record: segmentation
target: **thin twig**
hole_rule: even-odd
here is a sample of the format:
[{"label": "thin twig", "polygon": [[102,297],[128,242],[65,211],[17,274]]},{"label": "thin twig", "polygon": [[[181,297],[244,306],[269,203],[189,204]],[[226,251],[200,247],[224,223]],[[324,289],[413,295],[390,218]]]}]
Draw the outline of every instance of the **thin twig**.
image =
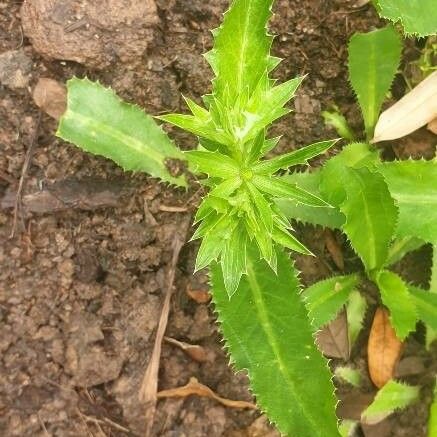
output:
[{"label": "thin twig", "polygon": [[37,120],[33,135],[29,146],[27,150],[21,173],[20,179],[15,199],[14,209],[12,230],[11,231],[10,238],[14,238],[16,233],[18,218],[19,213],[22,212],[22,206],[21,202],[22,198],[22,193],[24,186],[25,181],[29,167],[33,154],[35,146],[38,136],[41,119],[42,112],[39,110]]},{"label": "thin twig", "polygon": [[171,263],[167,271],[165,288],[165,295],[151,358],[145,372],[139,393],[139,400],[144,403],[146,407],[145,420],[146,429],[145,434],[146,437],[150,436],[153,424],[157,401],[158,383],[158,375],[162,345],[163,339],[167,325],[170,307],[170,303],[174,288],[174,282],[177,264],[180,252],[185,242],[185,239],[191,218],[189,216],[181,227],[181,231],[174,241],[173,246],[173,253]]}]

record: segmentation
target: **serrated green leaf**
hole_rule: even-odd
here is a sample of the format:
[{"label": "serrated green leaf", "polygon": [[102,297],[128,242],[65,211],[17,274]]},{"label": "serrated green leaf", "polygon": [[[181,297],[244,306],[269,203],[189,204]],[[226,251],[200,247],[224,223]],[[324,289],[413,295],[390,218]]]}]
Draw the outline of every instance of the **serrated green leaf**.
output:
[{"label": "serrated green leaf", "polygon": [[68,100],[67,109],[60,121],[57,134],[60,138],[73,143],[85,151],[111,159],[125,170],[145,172],[164,181],[180,186],[187,186],[184,176],[175,177],[170,174],[164,161],[169,158],[185,160],[183,155],[150,116],[145,114],[139,107],[122,102],[112,90],[86,79],[73,78],[67,82],[68,92]]},{"label": "serrated green leaf", "polygon": [[188,161],[196,166],[198,171],[205,173],[212,177],[217,177],[225,179],[236,177],[239,173],[239,165],[231,158],[221,153],[208,151],[190,151],[184,153]]},{"label": "serrated green leaf", "polygon": [[324,153],[332,147],[338,140],[331,140],[315,143],[297,150],[277,157],[269,160],[263,161],[253,167],[254,172],[259,175],[270,175],[282,169],[287,169],[292,166],[306,164],[311,159]]},{"label": "serrated green leaf", "polygon": [[330,205],[322,199],[299,187],[295,184],[291,184],[283,179],[272,177],[255,175],[252,180],[253,184],[259,189],[264,192],[275,197],[283,197],[289,199],[298,203],[302,203],[314,207],[329,207]]},{"label": "serrated green leaf", "polygon": [[356,431],[358,427],[358,422],[354,420],[350,420],[346,419],[342,420],[339,426],[339,431],[342,437],[352,437],[356,435]]},{"label": "serrated green leaf", "polygon": [[353,274],[344,276],[335,276],[328,279],[317,282],[306,289],[303,294],[303,298],[307,307],[309,313],[309,317],[312,324],[316,329],[325,325],[335,318],[342,307],[348,299],[350,294],[359,283],[359,276]]},{"label": "serrated green leaf", "polygon": [[237,289],[242,275],[248,273],[246,268],[247,262],[246,258],[247,254],[247,235],[243,226],[237,226],[224,246],[223,255],[221,259],[221,266],[225,287],[230,299]]},{"label": "serrated green leaf", "polygon": [[407,284],[396,274],[390,271],[384,270],[377,275],[376,280],[378,286],[381,294],[382,301],[386,307],[390,310],[390,320],[398,338],[403,341],[409,333],[415,329],[417,319],[416,308],[409,291]]},{"label": "serrated green leaf", "polygon": [[238,290],[230,300],[224,286],[221,269],[217,265],[212,268],[212,286],[213,298],[224,337],[228,348],[237,369],[247,369],[250,376],[251,386],[260,407],[278,427],[283,434],[303,437],[338,437],[336,421],[333,387],[326,361],[315,347],[311,329],[304,305],[299,296],[299,285],[296,272],[289,259],[282,251],[278,251],[278,275],[275,274],[265,262],[259,259],[258,251],[252,247],[247,262],[247,276],[242,277]]},{"label": "serrated green leaf", "polygon": [[400,38],[395,29],[391,25],[385,28],[366,33],[357,33],[353,35],[350,41],[348,50],[349,54],[349,69],[350,81],[355,92],[363,115],[366,131],[367,140],[372,139],[374,128],[378,119],[381,106],[386,94],[390,88],[399,65],[402,47]]},{"label": "serrated green leaf", "polygon": [[427,324],[432,330],[437,330],[437,294],[432,292],[421,289],[419,287],[409,286],[409,290],[412,300],[415,305],[417,312],[418,318]]},{"label": "serrated green leaf", "polygon": [[399,207],[399,219],[396,232],[399,237],[410,236],[417,237],[429,242],[433,243],[437,242],[437,161],[411,160],[382,163],[378,169],[384,177],[391,193]]},{"label": "serrated green leaf", "polygon": [[284,247],[305,255],[314,255],[307,248],[292,235],[284,230],[277,227],[273,228],[272,236],[273,240],[279,244]]},{"label": "serrated green leaf", "polygon": [[356,253],[360,256],[368,272],[382,267],[387,260],[389,246],[395,230],[398,214],[398,210],[382,176],[376,173],[371,173],[367,168],[355,169],[345,169],[347,176],[347,183],[344,187],[346,194],[346,198],[340,206],[340,211],[345,215],[346,219],[343,229]]},{"label": "serrated green leaf", "polygon": [[437,33],[437,9],[434,0],[378,0],[379,8],[379,14],[383,17],[388,19],[396,23],[400,22],[403,27],[406,34],[421,36],[433,35]]},{"label": "serrated green leaf", "polygon": [[[334,229],[340,229],[345,221],[345,217],[337,208],[327,207],[313,207],[295,202],[295,201],[285,198],[278,198],[274,200],[286,217],[303,223],[322,226]],[[307,191],[320,198],[323,198],[320,193],[321,175],[320,169],[313,172],[297,172],[281,177],[287,182],[297,185]]]},{"label": "serrated green leaf", "polygon": [[352,348],[359,334],[363,327],[363,323],[365,316],[367,308],[367,300],[356,290],[354,290],[350,293],[348,302],[346,306],[347,319],[348,323],[348,330],[349,342],[350,348]]},{"label": "serrated green leaf", "polygon": [[335,368],[335,372],[334,373],[336,377],[350,384],[355,387],[360,387],[361,383],[361,375],[360,371],[351,367],[347,366],[339,366]]},{"label": "serrated green leaf", "polygon": [[361,417],[362,421],[368,424],[374,424],[379,422],[397,410],[403,409],[415,402],[419,399],[420,388],[416,386],[412,386],[392,380],[390,380],[380,389],[371,405],[362,413]]},{"label": "serrated green leaf", "polygon": [[[399,261],[408,253],[412,251],[416,250],[426,244],[423,240],[415,237],[402,237],[394,240],[391,245],[389,249],[388,260],[387,258],[386,266],[389,266]],[[400,210],[400,214],[402,213]]]},{"label": "serrated green leaf", "polygon": [[344,115],[339,112],[338,108],[335,107],[334,109],[329,111],[327,110],[322,112],[321,114],[324,120],[326,126],[330,126],[334,128],[340,137],[350,141],[355,141],[356,136],[352,129],[349,125]]},{"label": "serrated green leaf", "polygon": [[213,82],[213,93],[219,101],[225,102],[232,106],[244,91],[251,95],[264,74],[272,70],[277,63],[270,55],[270,50],[273,38],[267,34],[266,26],[271,14],[272,0],[234,0],[230,8],[224,15],[222,25],[213,32],[214,38],[214,45],[212,50],[205,55],[216,76]]},{"label": "serrated green leaf", "polygon": [[[431,275],[430,279],[429,288],[430,293],[437,294],[437,245],[433,245],[432,264],[431,271]],[[427,326],[426,333],[426,346],[428,350],[430,346],[437,338],[437,330],[432,329],[431,327]]]}]

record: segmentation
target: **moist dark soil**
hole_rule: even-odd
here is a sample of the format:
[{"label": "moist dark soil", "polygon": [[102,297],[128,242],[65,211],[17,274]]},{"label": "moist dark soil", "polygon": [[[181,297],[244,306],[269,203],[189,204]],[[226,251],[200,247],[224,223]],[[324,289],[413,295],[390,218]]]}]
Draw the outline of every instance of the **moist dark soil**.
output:
[{"label": "moist dark soil", "polygon": [[[138,436],[144,433],[144,406],[138,400],[139,387],[152,350],[165,289],[165,276],[171,262],[173,240],[190,236],[179,234],[200,200],[196,184],[186,191],[168,187],[144,175],[126,174],[112,162],[87,154],[55,137],[56,121],[38,109],[32,98],[32,91],[39,78],[51,78],[63,83],[74,75],[91,78],[113,88],[120,96],[154,114],[185,110],[182,94],[197,100],[210,90],[211,71],[201,55],[212,46],[210,30],[218,26],[228,1],[174,0],[139,1],[107,0],[99,11],[97,2],[63,0],[13,1],[0,2],[0,436]],[[285,59],[275,73],[282,80],[301,74],[308,74],[294,102],[295,111],[275,125],[272,133],[283,135],[278,152],[294,149],[336,134],[324,125],[320,112],[336,103],[358,131],[363,127],[347,77],[347,40],[355,31],[367,31],[382,24],[369,4],[355,8],[352,1],[277,0],[271,29],[275,33],[274,54]],[[197,246],[191,243],[184,246],[178,262],[167,336],[203,347],[206,359],[200,363],[172,344],[164,341],[159,374],[159,390],[185,385],[192,376],[225,398],[252,401],[245,373],[234,374],[222,346],[212,308],[205,300],[206,274],[192,275]],[[183,399],[167,398],[158,402],[152,435],[181,437],[226,436],[278,436],[260,411],[228,408],[210,399],[193,396]],[[359,428],[357,436],[425,436],[432,381],[436,368],[435,353],[425,352],[422,328],[406,342],[399,373],[408,382],[424,385],[420,402],[375,426]],[[326,245],[327,233],[322,229],[297,224],[298,235],[318,257],[296,257],[305,286],[339,271]],[[360,391],[339,384],[340,414],[355,419],[376,390],[367,378],[366,349],[368,332],[374,309],[370,308],[366,324],[349,361],[363,370],[365,385]],[[384,146],[387,158],[432,156],[432,142],[425,132],[396,144]],[[426,284],[430,260],[429,247],[407,257],[397,269],[417,284]],[[13,238],[15,196],[28,149],[33,148],[23,190],[23,207],[19,209]],[[358,263],[341,235],[332,235],[343,256],[346,270],[356,267]],[[171,136],[185,149],[194,148],[196,139],[175,129],[168,129]],[[402,78],[395,80],[394,94],[401,97],[406,86]],[[405,50],[408,60],[420,55],[411,41]]]}]

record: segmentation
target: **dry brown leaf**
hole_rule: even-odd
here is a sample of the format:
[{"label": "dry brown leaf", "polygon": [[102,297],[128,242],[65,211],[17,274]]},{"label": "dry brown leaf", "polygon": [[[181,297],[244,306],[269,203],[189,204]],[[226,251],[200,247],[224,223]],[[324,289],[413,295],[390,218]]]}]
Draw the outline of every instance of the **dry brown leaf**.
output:
[{"label": "dry brown leaf", "polygon": [[377,123],[372,143],[400,138],[416,130],[425,125],[437,117],[437,72],[434,72],[408,93],[400,100],[381,114]]},{"label": "dry brown leaf", "polygon": [[401,355],[403,343],[397,337],[389,319],[389,314],[387,310],[383,308],[378,308],[374,317],[368,341],[368,364],[370,377],[373,383],[379,388],[385,385],[387,381],[393,378],[395,367]]},{"label": "dry brown leaf", "polygon": [[338,314],[337,318],[317,332],[316,337],[316,342],[319,348],[322,352],[325,355],[332,358],[340,358],[344,360],[348,360],[350,352],[348,334],[348,328],[346,311],[344,309]]},{"label": "dry brown leaf", "polygon": [[64,85],[52,79],[46,78],[40,78],[33,91],[33,97],[35,104],[54,119],[59,120],[65,111],[67,104],[67,92]]},{"label": "dry brown leaf", "polygon": [[207,397],[216,401],[227,407],[233,408],[244,409],[257,409],[256,405],[252,403],[245,401],[239,401],[231,400],[221,397],[215,393],[208,387],[198,382],[198,381],[195,377],[191,377],[188,383],[184,386],[179,387],[172,389],[164,390],[157,393],[157,398],[176,397],[186,397],[191,395],[195,395],[203,397]]},{"label": "dry brown leaf", "polygon": [[207,361],[207,355],[205,349],[199,345],[194,345],[179,341],[173,338],[169,337],[163,337],[167,342],[174,345],[178,347],[182,350],[194,360],[198,362],[203,362]]},{"label": "dry brown leaf", "polygon": [[332,259],[339,270],[344,271],[344,261],[343,254],[341,248],[336,239],[334,233],[329,229],[325,229],[325,244],[326,248],[331,256]]},{"label": "dry brown leaf", "polygon": [[190,285],[188,285],[186,289],[186,294],[197,303],[202,304],[208,303],[211,299],[211,295],[208,290],[195,289],[191,289]]}]

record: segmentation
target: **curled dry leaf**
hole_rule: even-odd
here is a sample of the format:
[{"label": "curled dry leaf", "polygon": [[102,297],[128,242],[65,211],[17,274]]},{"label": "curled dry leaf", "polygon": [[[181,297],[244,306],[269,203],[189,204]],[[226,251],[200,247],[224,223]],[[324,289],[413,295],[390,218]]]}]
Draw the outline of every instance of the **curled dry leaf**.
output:
[{"label": "curled dry leaf", "polygon": [[165,341],[178,347],[194,360],[198,362],[203,362],[207,361],[207,355],[205,349],[199,345],[194,345],[179,341],[173,338],[168,337],[164,337]]},{"label": "curled dry leaf", "polygon": [[337,318],[321,329],[316,335],[316,344],[324,355],[333,358],[340,358],[346,361],[349,359],[350,352],[348,334],[348,327],[346,311],[344,309],[338,314]]},{"label": "curled dry leaf", "polygon": [[252,403],[246,401],[230,400],[222,397],[213,392],[210,388],[198,382],[198,381],[195,377],[191,377],[188,383],[184,386],[179,387],[172,389],[165,390],[158,392],[157,396],[158,398],[175,397],[186,397],[191,395],[195,395],[203,397],[207,397],[216,401],[227,407],[233,408],[244,409],[257,409],[256,405]]},{"label": "curled dry leaf", "polygon": [[379,388],[383,387],[394,375],[395,367],[401,355],[403,343],[397,337],[389,319],[389,314],[387,310],[383,308],[378,308],[374,317],[368,341],[368,364],[370,377],[373,383]]},{"label": "curled dry leaf", "polygon": [[437,117],[437,72],[434,72],[396,103],[381,114],[377,123],[372,143],[400,138],[416,130],[430,122]]},{"label": "curled dry leaf", "polygon": [[209,291],[208,290],[196,289],[192,289],[189,284],[186,289],[186,294],[193,300],[197,303],[202,304],[208,303],[211,299],[211,295]]},{"label": "curled dry leaf", "polygon": [[54,119],[59,120],[67,108],[67,94],[66,87],[62,84],[50,78],[40,78],[33,91],[33,97],[35,104]]}]

